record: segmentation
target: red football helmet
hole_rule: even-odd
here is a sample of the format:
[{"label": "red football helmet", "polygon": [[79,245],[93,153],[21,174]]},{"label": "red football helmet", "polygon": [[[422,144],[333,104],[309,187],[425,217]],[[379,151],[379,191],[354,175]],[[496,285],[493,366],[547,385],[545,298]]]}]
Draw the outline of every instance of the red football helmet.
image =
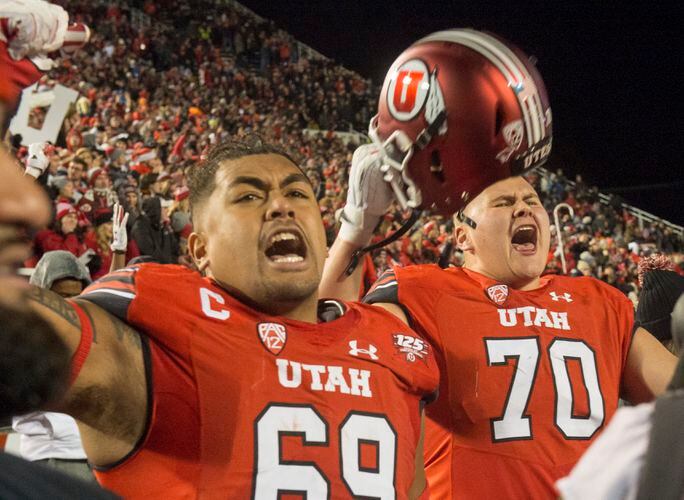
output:
[{"label": "red football helmet", "polygon": [[380,96],[378,114],[370,121],[369,136],[385,153],[387,175],[402,205],[406,207],[434,208],[439,213],[449,216],[460,209],[488,185],[544,163],[551,151],[551,111],[543,81],[528,57],[513,45],[493,35],[470,29],[455,29],[434,33],[418,41],[402,53],[392,65],[385,79]]}]

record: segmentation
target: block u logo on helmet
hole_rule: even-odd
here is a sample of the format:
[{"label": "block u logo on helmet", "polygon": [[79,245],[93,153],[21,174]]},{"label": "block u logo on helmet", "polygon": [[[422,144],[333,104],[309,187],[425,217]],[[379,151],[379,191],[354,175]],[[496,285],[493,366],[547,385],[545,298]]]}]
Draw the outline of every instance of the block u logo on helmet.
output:
[{"label": "block u logo on helmet", "polygon": [[400,65],[389,81],[389,86],[387,94],[387,104],[390,112],[395,119],[402,121],[407,121],[412,119],[420,112],[424,105],[427,97],[430,86],[429,81],[429,71],[425,63],[418,59],[410,59]]}]

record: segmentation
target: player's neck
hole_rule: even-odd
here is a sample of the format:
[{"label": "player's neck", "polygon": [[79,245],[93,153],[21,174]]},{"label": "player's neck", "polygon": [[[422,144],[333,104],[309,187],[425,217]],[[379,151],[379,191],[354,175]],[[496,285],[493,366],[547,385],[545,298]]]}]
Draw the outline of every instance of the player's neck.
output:
[{"label": "player's neck", "polygon": [[314,292],[308,297],[302,299],[258,301],[245,295],[242,291],[228,285],[213,278],[214,282],[236,299],[252,309],[265,313],[272,316],[278,316],[299,321],[314,323],[318,323],[318,293]]},{"label": "player's neck", "polygon": [[540,276],[532,277],[507,276],[503,277],[492,274],[476,264],[466,262],[463,267],[469,270],[487,277],[499,283],[507,285],[513,289],[517,290],[526,291],[535,290],[541,286],[541,280]]},{"label": "player's neck", "polygon": [[528,291],[538,289],[541,285],[541,281],[540,277],[535,277],[531,279],[526,279],[515,281],[509,285],[514,289],[524,291]]},{"label": "player's neck", "polygon": [[275,304],[269,304],[266,311],[272,315],[284,317],[290,319],[311,323],[318,323],[318,297],[315,293],[313,296],[303,300],[288,302],[279,302]]}]

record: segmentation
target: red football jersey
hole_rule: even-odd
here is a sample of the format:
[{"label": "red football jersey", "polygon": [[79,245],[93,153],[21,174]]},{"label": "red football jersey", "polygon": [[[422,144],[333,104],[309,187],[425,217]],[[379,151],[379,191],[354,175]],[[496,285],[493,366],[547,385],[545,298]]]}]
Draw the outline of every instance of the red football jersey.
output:
[{"label": "red football jersey", "polygon": [[532,291],[515,290],[472,271],[459,268],[444,270],[432,265],[395,268],[380,278],[364,301],[398,303],[409,313],[414,328],[433,345],[442,376],[439,399],[427,408],[425,448],[426,469],[432,498],[557,498],[554,481],[566,475],[616,410],[621,378],[633,332],[633,308],[630,301],[617,290],[593,278],[543,277],[540,288]]},{"label": "red football jersey", "polygon": [[438,385],[438,370],[430,346],[393,316],[369,305],[322,301],[320,317],[332,320],[313,324],[260,313],[239,302],[211,280],[180,266],[148,264],[115,272],[86,289],[81,298],[92,301],[133,326],[147,338],[147,372],[150,391],[150,416],[147,430],[137,449],[122,461],[96,473],[102,485],[128,498],[347,498],[351,496],[404,499],[414,477],[416,447],[420,431],[420,415],[424,400],[433,397]]}]

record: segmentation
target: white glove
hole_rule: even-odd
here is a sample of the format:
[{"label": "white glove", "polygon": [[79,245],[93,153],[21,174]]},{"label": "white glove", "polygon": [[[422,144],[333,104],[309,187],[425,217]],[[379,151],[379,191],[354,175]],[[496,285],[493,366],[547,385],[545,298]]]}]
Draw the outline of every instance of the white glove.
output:
[{"label": "white glove", "polygon": [[354,153],[349,178],[349,185],[346,202],[341,215],[341,225],[338,235],[341,239],[359,246],[364,246],[369,242],[380,219],[387,211],[394,198],[394,193],[390,185],[384,178],[382,155],[375,144],[361,145]]},{"label": "white glove", "polygon": [[33,143],[28,146],[28,155],[26,159],[26,163],[25,174],[29,175],[37,179],[39,177],[45,172],[49,164],[49,160],[45,153],[45,148],[49,145],[45,142],[36,142],[38,143]]},{"label": "white glove", "polygon": [[0,6],[0,17],[7,19],[8,31],[13,34],[7,45],[9,55],[15,60],[20,60],[26,57],[32,58],[40,70],[45,71],[51,69],[54,63],[47,57],[48,53],[56,50],[62,46],[64,37],[67,30],[69,15],[62,7],[40,0],[15,1],[3,2]]},{"label": "white glove", "polygon": [[82,254],[78,257],[77,256],[77,260],[83,264],[85,267],[97,253],[92,249],[89,248]]},{"label": "white glove", "polygon": [[113,252],[124,253],[127,249],[127,230],[126,226],[129,214],[125,212],[123,208],[120,204],[116,203],[113,208],[112,231],[112,241],[110,247]]}]

